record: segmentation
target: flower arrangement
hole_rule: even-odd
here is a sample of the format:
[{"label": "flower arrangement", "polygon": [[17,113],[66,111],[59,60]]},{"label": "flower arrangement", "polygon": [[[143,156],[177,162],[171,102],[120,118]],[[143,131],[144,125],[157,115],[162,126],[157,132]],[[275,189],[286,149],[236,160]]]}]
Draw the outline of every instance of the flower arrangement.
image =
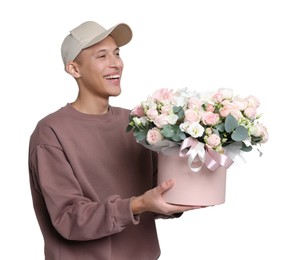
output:
[{"label": "flower arrangement", "polygon": [[186,144],[191,140],[205,149],[211,150],[220,154],[225,154],[225,150],[232,144],[238,144],[239,150],[247,152],[252,150],[254,146],[258,146],[268,141],[268,133],[267,129],[263,124],[259,122],[261,115],[258,114],[257,109],[260,105],[259,101],[256,97],[251,95],[244,98],[238,96],[234,96],[232,89],[225,88],[221,88],[214,92],[200,93],[190,90],[186,88],[175,91],[171,89],[163,88],[156,91],[144,101],[132,109],[129,118],[129,123],[126,130],[128,132],[132,130],[137,141],[148,148],[159,152],[162,149],[169,147],[178,146],[183,149],[191,146]]}]

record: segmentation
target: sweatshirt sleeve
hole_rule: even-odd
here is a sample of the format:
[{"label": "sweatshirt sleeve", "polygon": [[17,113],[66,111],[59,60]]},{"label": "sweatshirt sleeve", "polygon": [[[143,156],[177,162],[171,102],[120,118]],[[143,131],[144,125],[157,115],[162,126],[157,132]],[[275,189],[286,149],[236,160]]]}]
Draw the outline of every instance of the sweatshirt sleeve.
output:
[{"label": "sweatshirt sleeve", "polygon": [[130,203],[130,198],[123,199],[116,195],[109,196],[103,201],[93,201],[84,195],[74,173],[63,152],[60,148],[47,145],[38,145],[31,154],[30,163],[30,169],[34,184],[34,189],[43,196],[52,224],[58,232],[65,238],[71,240],[89,240],[96,239],[120,232],[129,224],[139,224],[139,217],[132,214]]}]

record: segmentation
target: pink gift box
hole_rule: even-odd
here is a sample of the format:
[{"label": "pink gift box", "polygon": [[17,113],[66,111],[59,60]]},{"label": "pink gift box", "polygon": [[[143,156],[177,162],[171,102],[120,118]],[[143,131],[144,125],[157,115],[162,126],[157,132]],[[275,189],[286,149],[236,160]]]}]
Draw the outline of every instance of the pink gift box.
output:
[{"label": "pink gift box", "polygon": [[190,169],[188,165],[188,161],[187,157],[181,157],[177,154],[167,155],[159,152],[158,169],[158,184],[168,179],[174,179],[175,183],[174,187],[164,193],[163,197],[166,202],[173,204],[203,206],[208,206],[221,204],[225,202],[226,180],[226,175],[227,169],[221,165],[214,171],[209,170],[204,164],[199,172],[195,172]]}]

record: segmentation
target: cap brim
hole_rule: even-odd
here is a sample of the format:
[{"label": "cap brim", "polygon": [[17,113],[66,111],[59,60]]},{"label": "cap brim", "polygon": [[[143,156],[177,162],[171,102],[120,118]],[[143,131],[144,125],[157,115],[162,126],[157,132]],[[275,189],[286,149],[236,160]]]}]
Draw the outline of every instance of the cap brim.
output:
[{"label": "cap brim", "polygon": [[132,31],[130,27],[126,24],[124,23],[120,23],[94,38],[88,43],[84,46],[84,49],[89,47],[101,41],[107,37],[109,35],[111,35],[113,38],[118,47],[124,46],[126,44],[132,39]]}]

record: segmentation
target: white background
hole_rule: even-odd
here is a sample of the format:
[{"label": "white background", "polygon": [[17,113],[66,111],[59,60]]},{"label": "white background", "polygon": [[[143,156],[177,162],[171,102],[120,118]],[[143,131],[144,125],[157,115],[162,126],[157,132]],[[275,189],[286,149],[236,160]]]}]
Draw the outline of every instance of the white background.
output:
[{"label": "white background", "polygon": [[258,0],[244,1],[220,0],[208,1],[192,0],[111,1],[68,1],[13,0],[1,2],[0,10],[1,54],[0,58],[1,78],[1,158],[1,200],[0,227],[2,240],[0,259],[22,259],[38,260],[43,259],[43,240],[33,211],[28,179],[27,154],[29,137],[39,119],[75,99],[77,91],[75,81],[64,72],[60,54],[60,45],[69,30],[87,20],[94,20],[108,28],[119,22],[126,22],[132,27],[134,34],[132,42],[120,50],[125,64],[121,97],[111,99],[111,104],[131,108],[156,89],[162,87],[175,88],[186,87],[199,90],[214,90],[220,87],[230,87],[240,95],[253,94],[260,98],[263,121],[270,131],[270,141],[261,148],[264,154],[260,159],[257,153],[250,153],[246,164],[233,165],[228,171],[226,202],[221,205],[186,213],[179,219],[157,221],[159,235],[162,252],[161,260],[199,259],[210,260],[227,259],[231,260],[272,259],[298,259],[297,241],[298,227],[297,200],[298,196],[297,181],[297,122],[298,50],[298,9],[294,0]]}]

